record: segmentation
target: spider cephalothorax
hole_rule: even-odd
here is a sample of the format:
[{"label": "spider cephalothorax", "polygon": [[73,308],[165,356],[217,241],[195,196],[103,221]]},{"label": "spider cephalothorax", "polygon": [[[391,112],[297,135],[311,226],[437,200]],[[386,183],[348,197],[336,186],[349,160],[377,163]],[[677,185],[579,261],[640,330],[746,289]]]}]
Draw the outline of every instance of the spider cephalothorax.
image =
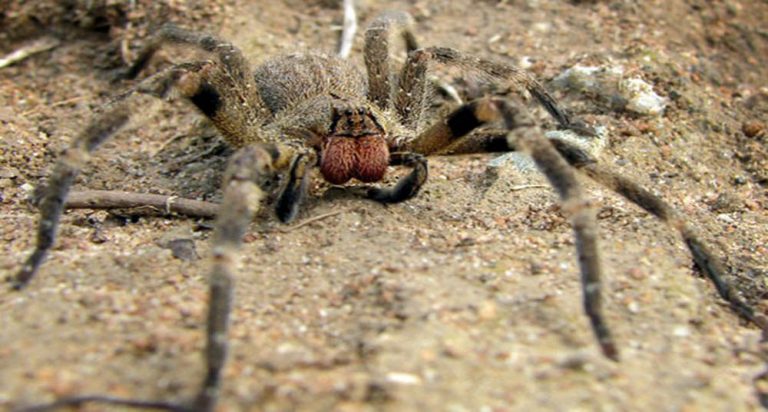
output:
[{"label": "spider cephalothorax", "polygon": [[343,184],[353,178],[366,183],[381,181],[390,162],[387,135],[386,131],[369,109],[361,106],[334,106],[331,126],[327,135],[322,137],[319,166],[321,174],[329,182],[335,184]]},{"label": "spider cephalothorax", "polygon": [[[279,219],[289,221],[295,216],[308,185],[308,170],[318,165],[323,178],[338,185],[354,179],[364,182],[380,182],[388,166],[405,166],[411,171],[390,188],[371,187],[364,194],[379,202],[399,202],[412,198],[427,181],[427,155],[522,150],[529,154],[559,193],[574,229],[580,267],[585,310],[604,356],[618,361],[618,351],[601,310],[601,271],[595,213],[576,179],[576,169],[677,228],[701,271],[714,283],[720,296],[743,316],[765,329],[768,322],[742,301],[723,277],[725,270],[683,216],[652,193],[597,161],[591,154],[565,141],[550,142],[533,126],[513,135],[506,132],[519,126],[514,108],[504,97],[486,98],[466,103],[431,124],[425,113],[430,65],[441,64],[477,71],[490,78],[527,91],[552,115],[560,127],[583,131],[584,127],[572,121],[542,85],[525,72],[506,64],[463,54],[455,50],[438,47],[418,48],[410,27],[412,20],[408,14],[395,12],[380,15],[366,31],[365,58],[368,79],[350,63],[336,57],[313,54],[296,54],[270,59],[252,72],[242,53],[231,44],[216,37],[172,26],[161,28],[128,71],[128,77],[136,77],[163,43],[177,43],[209,52],[213,59],[179,64],[146,79],[118,98],[78,136],[59,161],[43,191],[36,249],[13,279],[15,289],[27,286],[52,246],[68,190],[88,155],[126,123],[131,113],[130,96],[136,92],[164,96],[174,86],[208,117],[228,142],[238,148],[225,173],[224,198],[220,205],[214,231],[207,330],[206,371],[204,383],[191,405],[92,397],[76,398],[69,403],[95,400],[173,410],[210,411],[215,405],[227,351],[227,332],[232,292],[232,278],[242,237],[260,206],[264,177],[279,172],[284,178],[275,208]],[[398,35],[404,39],[410,54],[397,74],[390,66],[390,40]],[[492,122],[497,129],[474,132]]]}]

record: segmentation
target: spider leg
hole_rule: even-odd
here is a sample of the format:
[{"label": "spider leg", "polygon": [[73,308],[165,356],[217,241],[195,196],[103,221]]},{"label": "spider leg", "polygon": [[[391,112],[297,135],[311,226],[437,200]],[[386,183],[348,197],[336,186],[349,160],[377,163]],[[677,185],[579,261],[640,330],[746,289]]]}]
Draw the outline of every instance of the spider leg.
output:
[{"label": "spider leg", "polygon": [[[721,298],[730,304],[733,310],[759,327],[764,331],[768,331],[768,320],[765,315],[756,313],[755,309],[740,298],[736,289],[727,281],[726,272],[721,261],[701,239],[696,229],[685,221],[685,217],[659,197],[630,179],[622,176],[608,167],[595,162],[575,161],[569,160],[572,164],[594,180],[613,190],[674,228],[678,230],[691,253],[696,264],[713,284]],[[569,157],[585,159],[587,155],[577,153],[579,149],[571,149],[574,153]]]},{"label": "spider leg", "polygon": [[414,139],[404,143],[403,149],[426,155],[433,155],[451,152],[450,148],[465,142],[475,145],[471,148],[465,148],[464,152],[500,151],[506,151],[510,150],[506,143],[506,138],[491,138],[487,140],[477,139],[468,139],[469,134],[479,127],[493,121],[498,120],[499,116],[496,104],[502,101],[499,99],[482,99],[469,102],[460,106],[441,120],[437,121],[423,131]]},{"label": "spider leg", "polygon": [[407,12],[389,11],[380,15],[370,24],[365,33],[364,57],[369,80],[368,99],[373,102],[380,108],[385,110],[389,108],[392,91],[392,81],[391,74],[395,72],[390,68],[391,57],[390,52],[390,41],[396,35],[402,37],[408,52],[419,48],[411,29],[414,20]]},{"label": "spider leg", "polygon": [[[527,128],[517,143],[521,149],[530,155],[560,196],[564,211],[568,213],[575,235],[580,267],[584,309],[591,323],[592,328],[604,355],[613,360],[618,360],[619,354],[603,315],[602,310],[601,284],[602,272],[597,243],[598,239],[596,215],[594,208],[588,201],[577,179],[574,169],[554,145],[536,128]],[[494,105],[500,112],[508,128],[512,129],[515,125],[515,111],[506,101],[496,100]]]},{"label": "spider leg", "polygon": [[[768,318],[764,315],[760,314],[740,297],[736,288],[727,281],[726,271],[720,258],[702,241],[698,232],[693,226],[687,223],[685,217],[665,201],[636,182],[619,174],[608,166],[601,164],[588,152],[565,141],[556,139],[549,140],[561,155],[570,165],[588,176],[593,180],[614,191],[640,207],[678,231],[690,251],[694,261],[707,278],[711,281],[721,298],[728,303],[734,311],[768,333]],[[510,146],[515,142],[509,142]]]},{"label": "spider leg", "polygon": [[169,24],[162,27],[148,42],[140,52],[135,62],[126,72],[126,78],[135,78],[148,64],[154,54],[166,43],[191,45],[214,55],[216,59],[209,62],[203,69],[181,78],[178,83],[181,93],[187,98],[205,115],[209,117],[228,142],[236,147],[258,142],[258,131],[265,118],[271,115],[260,95],[248,63],[240,50],[230,43],[209,34],[192,31]]},{"label": "spider leg", "polygon": [[129,111],[125,105],[119,104],[112,107],[84,130],[58,160],[41,193],[41,198],[38,205],[41,212],[37,233],[35,249],[11,281],[13,289],[19,290],[26,286],[36,273],[54,243],[67,194],[77,175],[87,162],[91,152],[103,142],[122,128],[129,121]]},{"label": "spider leg", "polygon": [[481,58],[464,54],[454,49],[442,47],[430,47],[412,51],[409,55],[403,68],[400,77],[397,93],[395,98],[397,111],[404,124],[412,126],[421,119],[426,93],[426,76],[429,63],[434,62],[446,65],[456,66],[471,71],[476,71],[493,78],[498,79],[517,89],[522,89],[528,92],[552,115],[562,128],[568,128],[587,134],[594,134],[589,128],[579,122],[574,122],[566,112],[560,108],[553,96],[529,73],[512,65]]},{"label": "spider leg", "polygon": [[301,203],[306,195],[309,181],[311,167],[317,162],[312,152],[297,154],[292,160],[287,173],[286,182],[278,198],[276,205],[276,213],[278,217],[283,223],[287,223],[293,220],[298,212]]},{"label": "spider leg", "polygon": [[412,152],[395,152],[390,155],[390,165],[404,165],[412,168],[412,171],[407,175],[401,178],[394,187],[388,188],[372,188],[368,190],[367,196],[372,199],[384,203],[395,203],[407,200],[415,196],[426,181],[428,176],[428,167],[426,158],[420,154]]},{"label": "spider leg", "polygon": [[491,121],[503,119],[506,127],[510,130],[518,126],[516,109],[503,99],[482,99],[464,104],[452,112],[443,120],[435,123],[416,138],[405,145],[403,149],[426,155],[441,153],[448,148],[468,142],[463,148],[464,152],[519,148],[528,152],[560,195],[563,205],[563,209],[569,212],[572,226],[575,233],[580,266],[585,311],[590,321],[595,335],[605,356],[614,360],[618,360],[618,352],[602,312],[602,301],[600,291],[602,273],[597,244],[597,227],[594,209],[586,200],[573,169],[549,140],[545,138],[538,128],[527,128],[521,139],[513,145],[497,137],[474,141],[467,137],[475,129]]},{"label": "spider leg", "polygon": [[244,85],[254,86],[254,80],[247,61],[239,49],[229,42],[212,35],[179,27],[169,23],[163,26],[150,38],[145,46],[139,53],[136,60],[126,71],[125,76],[128,80],[136,78],[140,72],[144,70],[155,53],[166,43],[192,45],[206,52],[214,54],[225,67],[228,74]]},{"label": "spider leg", "polygon": [[174,66],[144,80],[126,92],[119,95],[104,107],[104,112],[97,116],[75,139],[59,159],[49,178],[40,191],[39,206],[41,212],[35,250],[12,280],[12,287],[17,290],[22,289],[35,275],[55,240],[59,221],[63,212],[65,200],[76,176],[88,161],[91,154],[102,143],[116,133],[129,121],[130,113],[128,98],[137,92],[162,97],[170,91],[174,84],[182,83],[183,88],[188,92],[198,90],[191,86],[199,85],[206,74],[207,62],[193,62]]},{"label": "spider leg", "polygon": [[262,146],[254,145],[242,149],[234,155],[225,175],[224,194],[221,209],[215,223],[215,231],[212,238],[213,258],[213,266],[210,279],[210,296],[207,326],[207,342],[205,356],[207,366],[204,382],[194,402],[195,410],[202,411],[214,410],[221,384],[221,372],[226,360],[228,343],[227,333],[232,302],[233,274],[237,269],[238,251],[242,243],[242,238],[259,207],[263,194],[259,185],[264,176],[272,173],[273,163],[276,157],[274,150],[265,150]]},{"label": "spider leg", "polygon": [[89,403],[98,403],[123,406],[141,409],[156,409],[177,412],[209,412],[213,410],[218,400],[221,384],[221,373],[227,357],[229,319],[232,303],[234,282],[233,274],[236,270],[238,259],[238,251],[242,242],[242,238],[260,205],[263,195],[260,185],[265,178],[273,173],[273,165],[279,154],[275,148],[258,145],[253,145],[239,150],[231,159],[225,173],[224,196],[215,224],[215,228],[212,238],[212,266],[209,281],[209,305],[206,330],[206,348],[204,354],[206,370],[202,385],[192,403],[188,404],[147,400],[140,400],[98,395],[88,395],[63,398],[51,403],[24,408],[18,411],[30,412],[46,411]]}]

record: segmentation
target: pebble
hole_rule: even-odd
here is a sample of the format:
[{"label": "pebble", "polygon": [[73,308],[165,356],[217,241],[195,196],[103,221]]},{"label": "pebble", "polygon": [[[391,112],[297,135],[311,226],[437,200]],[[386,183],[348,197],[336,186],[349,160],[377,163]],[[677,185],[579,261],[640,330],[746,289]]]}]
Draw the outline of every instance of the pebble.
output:
[{"label": "pebble", "polygon": [[391,372],[386,375],[386,379],[388,382],[405,385],[418,385],[422,383],[422,379],[415,375],[406,373],[398,372]]},{"label": "pebble", "polygon": [[199,255],[197,254],[194,241],[192,239],[184,238],[180,238],[178,239],[173,239],[167,243],[167,248],[171,250],[174,257],[181,260],[186,261],[193,261],[199,259]]},{"label": "pebble", "polygon": [[747,120],[742,125],[742,131],[744,135],[750,138],[753,138],[763,133],[765,129],[765,125],[758,121],[754,120]]},{"label": "pebble", "polygon": [[673,335],[679,337],[688,337],[690,334],[690,330],[688,327],[684,326],[677,326],[673,331]]},{"label": "pebble", "polygon": [[18,175],[18,170],[12,167],[3,167],[1,168],[0,169],[0,178],[5,179],[12,179],[17,177]]}]

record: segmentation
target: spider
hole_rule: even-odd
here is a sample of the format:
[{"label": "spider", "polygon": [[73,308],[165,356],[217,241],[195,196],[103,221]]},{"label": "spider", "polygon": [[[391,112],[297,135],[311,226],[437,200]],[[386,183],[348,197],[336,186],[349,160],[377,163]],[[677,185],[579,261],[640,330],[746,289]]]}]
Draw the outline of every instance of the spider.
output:
[{"label": "spider", "polygon": [[[595,213],[576,178],[577,169],[679,230],[696,263],[735,311],[765,330],[768,323],[738,296],[724,278],[724,267],[683,216],[654,194],[599,163],[592,154],[566,141],[546,138],[534,126],[514,135],[507,132],[521,125],[517,110],[505,97],[486,97],[463,104],[439,120],[425,126],[430,69],[435,65],[455,66],[482,74],[529,93],[548,111],[560,127],[589,135],[592,130],[570,117],[540,83],[527,73],[511,65],[476,57],[445,47],[420,48],[411,30],[412,18],[405,12],[387,12],[377,17],[366,30],[364,52],[367,76],[342,58],[312,53],[275,56],[252,71],[240,50],[228,42],[214,36],[169,25],[160,29],[140,52],[135,63],[126,70],[126,78],[136,78],[164,43],[176,43],[206,52],[210,59],[177,64],[145,79],[114,99],[78,137],[59,159],[42,192],[36,248],[11,282],[16,290],[24,288],[34,276],[52,246],[69,188],[92,152],[127,123],[131,115],[130,96],[137,92],[164,98],[174,88],[209,118],[228,143],[238,149],[227,166],[223,186],[223,199],[214,226],[205,355],[206,373],[196,397],[187,405],[99,396],[65,398],[44,407],[51,408],[94,401],[138,407],[202,411],[212,410],[217,402],[227,351],[227,335],[235,268],[242,237],[264,198],[268,183],[278,176],[282,177],[274,212],[283,223],[293,220],[305,196],[312,169],[317,167],[324,180],[339,185],[355,180],[365,183],[380,182],[390,166],[403,166],[411,170],[392,187],[365,187],[361,194],[382,203],[402,202],[416,196],[428,178],[427,156],[520,150],[529,154],[557,191],[574,229],[581,274],[584,307],[602,354],[618,362],[618,349],[602,316],[600,286],[601,273]],[[404,42],[409,55],[398,73],[392,68],[391,42],[399,36]],[[476,133],[480,127],[501,122],[503,133]]]}]

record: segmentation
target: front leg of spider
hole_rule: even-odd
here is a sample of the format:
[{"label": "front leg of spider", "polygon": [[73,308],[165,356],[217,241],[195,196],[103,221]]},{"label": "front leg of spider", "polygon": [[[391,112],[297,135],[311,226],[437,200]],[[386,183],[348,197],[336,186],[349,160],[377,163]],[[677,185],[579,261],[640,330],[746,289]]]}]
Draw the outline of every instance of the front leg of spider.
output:
[{"label": "front leg of spider", "polygon": [[315,157],[308,153],[296,155],[292,161],[285,178],[286,182],[278,198],[275,208],[276,215],[281,222],[288,223],[292,221],[298,213],[300,206],[306,196],[310,175],[309,170],[313,165]]},{"label": "front leg of spider", "polygon": [[[584,309],[590,321],[592,328],[604,355],[610,359],[618,361],[619,353],[603,315],[602,308],[601,281],[603,277],[599,254],[596,212],[587,199],[576,177],[575,169],[570,165],[568,159],[545,137],[538,128],[527,129],[516,145],[529,154],[560,196],[564,211],[569,214],[576,241],[581,277]],[[513,128],[515,121],[515,112],[505,100],[498,100],[494,102],[508,128]]]},{"label": "front leg of spider", "polygon": [[207,324],[205,360],[207,367],[203,385],[194,403],[195,411],[211,411],[217,402],[221,384],[221,372],[227,357],[229,315],[231,310],[233,285],[242,239],[258,208],[264,195],[258,184],[263,180],[263,176],[272,173],[273,156],[261,146],[251,146],[240,150],[232,159],[225,175],[224,196],[219,214],[216,221],[214,234],[212,239],[213,263],[210,280],[210,297]]},{"label": "front leg of spider", "polygon": [[206,348],[204,354],[206,371],[201,388],[195,398],[190,404],[145,400],[140,400],[98,395],[79,396],[60,399],[52,403],[18,409],[17,412],[39,412],[94,403],[123,406],[133,408],[163,410],[174,412],[209,412],[213,410],[218,400],[221,384],[221,373],[227,359],[229,316],[231,311],[235,274],[242,238],[259,207],[264,194],[258,184],[264,180],[264,176],[272,173],[273,150],[266,150],[261,146],[251,146],[240,150],[232,158],[225,174],[224,195],[212,238],[212,266],[209,281],[209,304],[206,328]]},{"label": "front leg of spider", "polygon": [[426,158],[419,154],[412,152],[398,152],[391,154],[390,165],[401,165],[413,168],[408,175],[401,178],[393,187],[387,188],[372,188],[368,190],[367,196],[372,199],[384,203],[395,203],[407,200],[415,196],[426,181],[428,177],[428,167]]},{"label": "front leg of spider", "polygon": [[12,288],[19,291],[28,284],[37,272],[54,243],[67,195],[71,186],[90,155],[100,144],[123,127],[128,122],[129,114],[127,107],[119,105],[114,108],[110,108],[98,121],[94,122],[79,135],[73,143],[58,160],[56,165],[42,192],[42,197],[39,205],[40,215],[35,249],[14,277],[10,279]]},{"label": "front leg of spider", "polygon": [[[168,28],[160,32],[157,42],[170,41],[187,44],[214,53],[219,60],[177,65],[145,80],[113,100],[73,142],[58,162],[42,193],[41,212],[36,249],[11,281],[14,289],[21,289],[31,280],[53,244],[67,194],[76,176],[96,147],[115,134],[127,123],[130,116],[129,98],[136,92],[163,96],[174,86],[207,116],[232,145],[245,147],[234,156],[226,173],[224,200],[219,212],[213,237],[214,255],[210,281],[210,297],[205,358],[207,369],[202,387],[192,404],[137,400],[97,395],[78,396],[60,399],[54,402],[19,410],[28,411],[51,410],[91,403],[118,405],[127,407],[176,411],[211,411],[218,400],[221,369],[226,358],[227,340],[226,336],[232,293],[232,276],[242,235],[259,206],[262,193],[259,185],[271,177],[276,161],[282,168],[293,155],[291,151],[282,152],[273,144],[259,143],[259,117],[265,110],[253,84],[253,77],[242,54],[230,44],[214,37],[177,28]],[[298,206],[305,184],[305,164],[299,158],[292,171],[298,183],[283,190],[284,202]],[[288,216],[296,213],[289,208]],[[245,95],[247,104],[240,99]],[[155,51],[153,46],[147,56]]]}]

